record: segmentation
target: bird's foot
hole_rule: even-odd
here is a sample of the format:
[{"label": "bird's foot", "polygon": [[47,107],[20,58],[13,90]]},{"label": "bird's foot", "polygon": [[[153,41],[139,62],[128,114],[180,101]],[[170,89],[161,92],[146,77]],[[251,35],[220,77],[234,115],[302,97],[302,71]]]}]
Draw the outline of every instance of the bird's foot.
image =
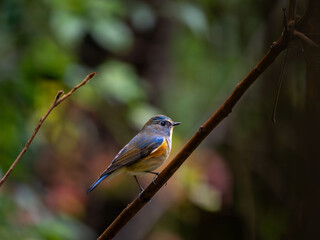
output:
[{"label": "bird's foot", "polygon": [[146,172],[151,173],[155,175],[155,177],[153,178],[153,182],[156,186],[156,180],[159,175],[159,173],[158,172],[148,171]]},{"label": "bird's foot", "polygon": [[151,199],[149,200],[141,198],[141,196],[143,192],[143,189],[138,195],[138,197],[140,200],[141,201],[149,203],[151,203]]},{"label": "bird's foot", "polygon": [[139,194],[138,193],[138,197],[141,201],[142,199],[141,198],[141,194],[142,194],[144,190],[143,188]]},{"label": "bird's foot", "polygon": [[156,180],[158,176],[157,174],[153,179],[152,181],[156,186]]}]

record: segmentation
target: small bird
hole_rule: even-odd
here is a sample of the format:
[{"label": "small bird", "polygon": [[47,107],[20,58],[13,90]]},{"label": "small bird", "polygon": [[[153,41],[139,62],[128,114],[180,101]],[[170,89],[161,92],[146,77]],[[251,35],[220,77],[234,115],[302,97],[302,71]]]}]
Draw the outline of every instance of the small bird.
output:
[{"label": "small bird", "polygon": [[162,115],[156,115],[151,118],[143,127],[137,135],[125,146],[119,152],[108,167],[92,185],[87,189],[87,194],[93,190],[100,183],[107,177],[109,181],[113,177],[122,173],[126,173],[134,177],[141,191],[144,191],[138,180],[137,176],[148,173],[151,173],[156,175],[153,182],[160,173],[153,171],[163,164],[170,154],[172,141],[172,134],[174,126],[178,125],[181,123],[172,121],[169,117]]}]

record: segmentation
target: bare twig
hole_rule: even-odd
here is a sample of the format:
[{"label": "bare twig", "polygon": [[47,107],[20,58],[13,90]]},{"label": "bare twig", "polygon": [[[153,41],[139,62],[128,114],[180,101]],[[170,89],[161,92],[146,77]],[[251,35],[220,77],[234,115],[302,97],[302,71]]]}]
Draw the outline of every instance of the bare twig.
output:
[{"label": "bare twig", "polygon": [[88,75],[87,75],[85,79],[79,84],[72,88],[68,93],[61,96],[64,92],[63,90],[59,90],[53,102],[46,113],[45,114],[40,120],[33,133],[20,153],[10,167],[4,176],[1,178],[0,183],[0,188],[7,179],[10,174],[21,158],[27,150],[29,146],[39,130],[45,120],[53,109],[57,106],[63,101],[67,98],[71,96],[76,90],[85,84],[97,74],[98,73],[94,72]]},{"label": "bare twig", "polygon": [[289,17],[289,21],[291,21],[295,19],[296,7],[296,0],[290,0],[289,9],[289,15],[288,13]]},{"label": "bare twig", "polygon": [[289,31],[288,30],[288,25],[286,13],[286,9],[285,8],[281,9],[283,10],[283,23],[285,32]]},{"label": "bare twig", "polygon": [[246,77],[240,82],[226,101],[198,130],[184,147],[158,176],[155,183],[151,183],[141,194],[141,195],[125,208],[111,224],[101,235],[98,240],[112,239],[121,229],[156,193],[170,178],[190,155],[219,123],[230,114],[234,106],[253,83],[265,70],[269,66],[273,63],[277,56],[285,49],[286,49],[291,38],[290,31],[284,31],[280,39],[272,44],[272,46],[267,53]]},{"label": "bare twig", "polygon": [[274,124],[276,121],[276,114],[279,98],[281,89],[284,76],[284,71],[286,66],[288,53],[289,49],[287,49],[285,55],[283,62],[283,63],[280,74],[278,82],[277,93],[276,91],[276,96],[273,109],[272,120]]},{"label": "bare twig", "polygon": [[308,37],[304,34],[294,29],[292,32],[293,35],[301,40],[308,45],[313,46],[311,47],[319,48],[319,45],[318,45]]},{"label": "bare twig", "polygon": [[[278,103],[282,85],[283,80],[284,76],[284,70],[287,62],[288,48],[287,50],[284,59],[280,74],[278,82],[278,88],[277,86],[276,96],[273,108],[272,116],[272,120],[274,124],[276,121],[276,114]],[[287,9],[283,8],[283,19],[284,31],[287,35],[288,27],[288,23],[287,19],[286,10]],[[292,9],[292,5],[291,8],[289,10],[289,19],[291,14],[296,11],[294,10],[296,9]],[[292,2],[294,6],[295,4],[295,0],[291,1]]]}]

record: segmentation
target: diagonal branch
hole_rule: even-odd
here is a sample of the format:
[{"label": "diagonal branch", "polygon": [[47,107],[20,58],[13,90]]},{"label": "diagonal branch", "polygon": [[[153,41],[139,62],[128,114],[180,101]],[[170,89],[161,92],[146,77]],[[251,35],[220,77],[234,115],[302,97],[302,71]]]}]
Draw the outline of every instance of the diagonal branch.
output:
[{"label": "diagonal branch", "polygon": [[227,117],[232,110],[234,106],[248,89],[263,72],[270,66],[283,50],[287,48],[290,41],[292,33],[291,29],[288,29],[288,31],[284,31],[281,37],[277,41],[273,43],[271,47],[264,57],[260,61],[252,70],[237,86],[225,102],[198,130],[184,147],[159,175],[154,183],[152,182],[141,194],[141,195],[125,208],[111,224],[101,235],[98,240],[112,239],[133,216],[140,210],[171,177],[183,163],[200,144],[223,119]]},{"label": "diagonal branch", "polygon": [[293,30],[293,35],[301,40],[303,41],[301,42],[303,42],[311,47],[318,48],[319,48],[319,45],[318,45],[303,33],[296,30]]},{"label": "diagonal branch", "polygon": [[67,93],[62,96],[61,96],[64,92],[63,90],[59,90],[53,102],[46,113],[45,114],[40,120],[34,131],[32,135],[20,153],[10,167],[4,176],[1,178],[0,183],[0,188],[7,179],[11,173],[26,151],[42,125],[45,120],[53,109],[57,106],[63,101],[67,98],[71,96],[77,89],[84,85],[98,73],[94,72],[88,75],[87,75],[85,79],[79,84],[74,87]]}]

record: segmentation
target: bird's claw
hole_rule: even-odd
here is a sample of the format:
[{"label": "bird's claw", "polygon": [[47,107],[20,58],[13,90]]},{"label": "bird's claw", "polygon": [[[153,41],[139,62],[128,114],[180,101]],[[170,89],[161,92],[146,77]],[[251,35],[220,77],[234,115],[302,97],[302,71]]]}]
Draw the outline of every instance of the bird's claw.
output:
[{"label": "bird's claw", "polygon": [[138,196],[141,201],[141,197],[140,199],[142,193],[143,193],[144,190],[142,188],[142,190],[138,195]]},{"label": "bird's claw", "polygon": [[152,181],[156,186],[156,180],[158,176],[157,174],[153,179]]},{"label": "bird's claw", "polygon": [[141,198],[141,196],[144,190],[143,190],[138,194],[138,198],[142,201],[146,202],[151,203],[151,199],[148,201],[144,199]]}]

